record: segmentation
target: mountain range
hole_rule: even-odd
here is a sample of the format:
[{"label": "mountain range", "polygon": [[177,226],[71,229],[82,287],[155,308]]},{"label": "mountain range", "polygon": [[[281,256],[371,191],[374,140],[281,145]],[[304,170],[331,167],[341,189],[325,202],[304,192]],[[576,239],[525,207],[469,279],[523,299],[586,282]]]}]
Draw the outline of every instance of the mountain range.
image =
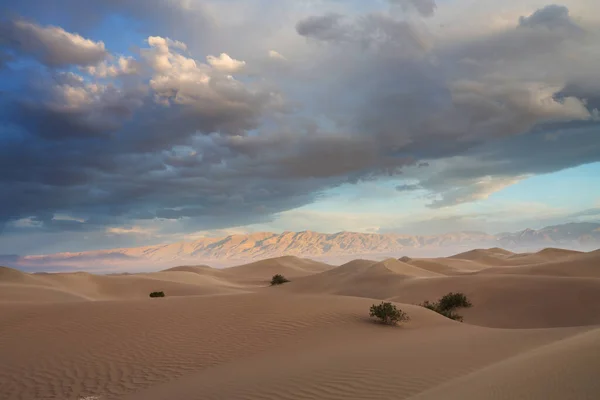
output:
[{"label": "mountain range", "polygon": [[274,233],[263,232],[215,238],[207,237],[192,241],[160,245],[79,252],[70,252],[30,256],[0,256],[0,264],[27,270],[58,270],[89,269],[111,271],[129,269],[150,269],[187,264],[207,263],[213,266],[222,267],[262,259],[287,255],[291,255],[334,263],[362,257],[376,259],[388,257],[412,256],[429,257],[447,256],[459,252],[476,248],[498,247],[521,251],[536,251],[542,248],[555,247],[589,251],[600,247],[600,223],[569,223],[536,230],[528,229],[518,232],[493,235],[482,232],[459,232],[425,236],[392,233],[382,234],[347,232],[328,234],[309,231]]}]

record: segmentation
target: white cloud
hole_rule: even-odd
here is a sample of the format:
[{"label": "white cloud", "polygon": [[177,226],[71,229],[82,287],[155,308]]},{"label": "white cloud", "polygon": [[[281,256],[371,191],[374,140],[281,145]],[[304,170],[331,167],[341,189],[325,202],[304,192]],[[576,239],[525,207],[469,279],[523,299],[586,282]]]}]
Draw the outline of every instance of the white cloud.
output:
[{"label": "white cloud", "polygon": [[436,190],[438,197],[430,203],[430,207],[435,208],[448,207],[480,200],[486,200],[493,194],[498,192],[525,179],[527,177],[498,177],[487,176],[470,180],[455,181],[450,184],[444,189],[440,188]]},{"label": "white cloud", "polygon": [[214,68],[221,71],[229,73],[233,73],[238,72],[245,67],[245,61],[241,61],[231,58],[227,53],[222,53],[217,57],[211,55],[207,56],[207,60],[210,65]]},{"label": "white cloud", "polygon": [[86,67],[82,70],[93,76],[101,78],[113,78],[125,75],[132,75],[140,72],[140,64],[132,57],[124,57],[122,56],[117,58],[116,62],[101,61],[101,63],[91,66]]}]

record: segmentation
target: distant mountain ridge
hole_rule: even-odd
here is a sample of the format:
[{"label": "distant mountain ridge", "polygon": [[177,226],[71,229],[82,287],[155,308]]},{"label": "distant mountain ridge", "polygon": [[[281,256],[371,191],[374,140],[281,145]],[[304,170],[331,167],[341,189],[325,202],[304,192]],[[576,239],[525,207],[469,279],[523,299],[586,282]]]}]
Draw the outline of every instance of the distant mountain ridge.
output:
[{"label": "distant mountain ridge", "polygon": [[202,238],[194,241],[160,245],[81,252],[69,252],[36,256],[10,257],[10,264],[17,267],[52,266],[56,267],[65,266],[71,268],[92,263],[107,265],[116,265],[134,263],[142,263],[170,266],[211,261],[223,263],[229,260],[249,261],[286,255],[319,259],[341,256],[392,256],[409,255],[418,251],[429,256],[440,256],[480,247],[498,247],[531,251],[546,247],[557,247],[590,250],[600,247],[600,223],[570,223],[536,230],[528,229],[518,232],[493,235],[482,232],[459,232],[435,235],[379,234],[344,232],[332,234],[317,233],[312,231],[275,233],[263,232],[217,238]]}]

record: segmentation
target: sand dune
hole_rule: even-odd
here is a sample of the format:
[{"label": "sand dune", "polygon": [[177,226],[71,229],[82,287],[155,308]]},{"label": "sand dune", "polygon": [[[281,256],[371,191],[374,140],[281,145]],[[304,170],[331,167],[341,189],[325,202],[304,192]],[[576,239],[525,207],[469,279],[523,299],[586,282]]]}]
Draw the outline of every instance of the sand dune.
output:
[{"label": "sand dune", "polygon": [[[214,295],[235,293],[245,291],[240,285],[210,275],[202,275],[189,272],[163,272],[157,273],[111,276],[100,276],[81,272],[73,273],[39,274],[27,274],[4,267],[0,282],[0,301],[28,301],[32,302],[82,300],[118,300],[129,299],[133,300],[147,298],[149,293],[153,291],[164,291],[170,296]],[[19,290],[28,293],[18,295]]]},{"label": "sand dune", "polygon": [[[475,400],[498,399],[595,399],[599,389],[595,373],[600,367],[596,349],[600,344],[600,281],[598,274],[600,251],[583,253],[555,249],[522,255],[496,249],[470,251],[450,258],[420,259],[355,260],[338,267],[295,257],[281,257],[220,270],[203,265],[178,267],[154,273],[101,276],[86,273],[28,274],[9,268],[0,268],[0,398],[8,400],[78,400],[85,396],[97,396],[100,400],[217,399],[279,400],[292,399],[456,399]],[[414,304],[435,299],[451,291],[464,291],[475,306],[459,311],[466,318],[462,325]],[[394,301],[412,320],[397,329],[376,324],[368,319],[369,306],[382,300]],[[269,278],[280,272],[292,281],[279,287],[268,287]],[[158,290],[168,293],[165,299],[149,299],[147,293]]]},{"label": "sand dune", "polygon": [[396,288],[408,279],[436,276],[440,275],[393,259],[389,259],[381,262],[362,260],[356,260],[318,274],[296,279],[281,289],[287,291],[295,293],[332,294],[371,298],[386,298],[397,294]]},{"label": "sand dune", "polygon": [[483,274],[509,274],[532,275],[544,275],[570,277],[583,277],[600,278],[600,253],[587,253],[573,252],[565,253],[561,251],[563,256],[556,259],[550,257],[545,253],[546,262],[539,262],[532,264],[511,268],[491,268],[480,272]]},{"label": "sand dune", "polygon": [[[172,298],[136,301],[88,302],[0,306],[1,340],[4,361],[0,367],[0,398],[7,399],[56,398],[69,399],[92,395],[114,400],[138,391],[132,398],[146,399],[199,398],[231,399],[247,392],[248,398],[333,398],[359,398],[370,392],[378,398],[396,398],[413,394],[482,366],[580,332],[582,328],[550,330],[493,330],[456,323],[419,307],[403,305],[413,319],[408,325],[397,329],[376,325],[365,320],[365,312],[372,300],[332,296],[289,296],[272,293],[217,297]],[[438,374],[429,375],[434,367]]]},{"label": "sand dune", "polygon": [[446,263],[451,260],[470,261],[482,265],[490,267],[511,266],[518,266],[534,264],[564,259],[579,255],[586,254],[582,252],[563,249],[547,248],[535,253],[524,253],[520,254],[497,248],[489,249],[477,249],[462,253],[443,259]]},{"label": "sand dune", "polygon": [[515,254],[505,250],[494,248],[490,249],[476,249],[455,255],[447,258],[454,259],[474,261],[478,263],[489,265],[505,265],[506,259]]},{"label": "sand dune", "polygon": [[600,280],[581,278],[564,278],[540,276],[484,275],[442,276],[420,279],[400,274],[384,267],[379,263],[369,264],[362,261],[358,263],[353,262],[320,274],[295,280],[279,290],[293,293],[316,294],[329,294],[391,300],[404,303],[419,304],[426,300],[433,301],[451,291],[465,292],[475,305],[472,309],[461,311],[467,323],[484,326],[503,328],[543,328],[600,324]]},{"label": "sand dune", "polygon": [[434,300],[451,291],[465,292],[474,305],[472,308],[459,311],[466,323],[497,328],[543,328],[591,325],[600,324],[600,279],[564,278],[540,276],[488,275],[477,275],[475,276],[459,276],[407,281],[397,287],[395,296],[389,298],[394,301],[416,304],[426,300]]},{"label": "sand dune", "polygon": [[386,269],[397,274],[413,277],[431,277],[442,276],[442,274],[438,273],[394,259],[388,259],[374,265],[371,269]]},{"label": "sand dune", "polygon": [[410,400],[434,400],[442,398],[448,400],[479,399],[501,400],[526,399],[565,400],[565,399],[596,400],[600,391],[600,381],[597,373],[600,369],[600,359],[598,352],[600,345],[600,328],[537,348],[495,364],[481,370],[454,380],[418,395],[410,398]]},{"label": "sand dune", "polygon": [[449,258],[425,258],[423,259],[414,259],[410,261],[410,264],[429,271],[444,275],[459,275],[469,273],[476,272],[490,268],[491,266],[470,260],[455,259]]},{"label": "sand dune", "polygon": [[193,266],[180,266],[167,269],[160,272],[190,272],[198,274],[213,274],[218,275],[222,273],[222,270],[216,269],[211,267],[207,265],[195,265]]},{"label": "sand dune", "polygon": [[127,400],[155,400],[172,398],[203,399],[295,400],[310,399],[334,400],[351,399],[404,399],[474,370],[526,351],[557,341],[574,334],[570,329],[548,332],[483,330],[471,327],[456,327],[406,328],[395,330],[363,325],[352,327],[353,332],[347,333],[335,330],[319,336],[300,340],[296,346],[277,348],[270,354],[250,357],[233,366],[223,365],[126,397]]},{"label": "sand dune", "polygon": [[333,268],[331,265],[307,259],[304,259],[292,256],[284,256],[255,262],[234,267],[225,268],[223,271],[227,272],[233,279],[241,280],[245,283],[266,284],[270,281],[271,277],[276,274],[282,274],[288,278],[293,278],[306,276]]}]

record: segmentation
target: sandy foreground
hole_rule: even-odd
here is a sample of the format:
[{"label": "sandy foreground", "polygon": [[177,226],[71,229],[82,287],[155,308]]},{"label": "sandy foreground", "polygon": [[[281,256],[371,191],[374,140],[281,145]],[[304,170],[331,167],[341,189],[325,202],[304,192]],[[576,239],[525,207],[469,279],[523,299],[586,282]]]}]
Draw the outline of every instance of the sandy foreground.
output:
[{"label": "sandy foreground", "polygon": [[[223,270],[202,266],[179,267],[156,273],[110,276],[101,276],[84,273],[28,274],[0,266],[0,399],[174,400],[237,399],[401,399],[422,400],[549,399],[600,399],[600,251],[585,253],[549,249],[533,254],[516,254],[500,249],[476,250],[447,258],[375,261],[356,260],[338,267],[293,257],[281,257]],[[475,306],[460,311],[466,322],[455,322],[414,304],[437,298],[451,291],[464,291]],[[397,327],[381,326],[368,318],[369,305],[388,299],[410,315],[412,321]],[[279,272],[293,281],[279,287],[268,287],[270,277]],[[149,292],[163,290],[167,298],[149,299]]]}]

